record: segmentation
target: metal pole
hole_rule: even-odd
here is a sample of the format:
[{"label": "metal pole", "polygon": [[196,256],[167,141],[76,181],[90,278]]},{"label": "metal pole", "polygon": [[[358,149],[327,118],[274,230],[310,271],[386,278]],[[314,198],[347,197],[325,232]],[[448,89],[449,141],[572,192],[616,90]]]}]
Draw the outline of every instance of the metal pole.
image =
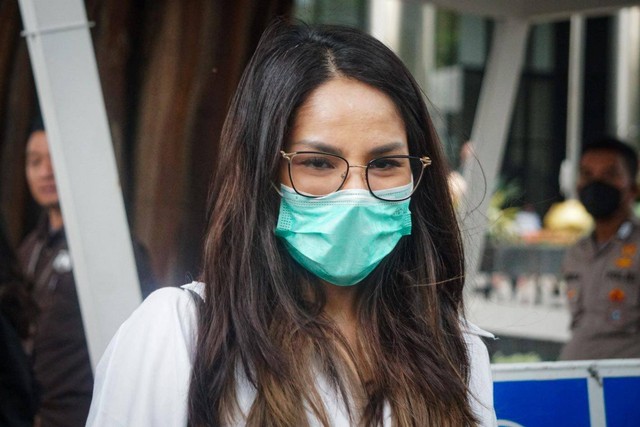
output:
[{"label": "metal pole", "polygon": [[141,298],[133,253],[102,94],[83,0],[19,0],[20,7],[38,94],[49,143],[67,237],[74,264],[74,274],[91,361],[94,367],[116,330],[140,302]]},{"label": "metal pole", "polygon": [[466,270],[467,278],[472,278],[477,273],[484,248],[484,240],[487,227],[487,213],[490,199],[502,161],[518,87],[524,56],[529,25],[526,21],[511,18],[496,22],[490,55],[486,67],[482,87],[472,131],[472,141],[475,155],[467,159],[464,166],[464,176],[468,186],[468,195],[461,205],[460,215],[462,220],[467,263]]},{"label": "metal pole", "polygon": [[566,156],[561,173],[561,187],[566,197],[576,199],[577,195],[575,186],[582,141],[583,86],[585,37],[584,18],[580,15],[572,15],[570,22],[569,71],[568,82],[566,149]]}]

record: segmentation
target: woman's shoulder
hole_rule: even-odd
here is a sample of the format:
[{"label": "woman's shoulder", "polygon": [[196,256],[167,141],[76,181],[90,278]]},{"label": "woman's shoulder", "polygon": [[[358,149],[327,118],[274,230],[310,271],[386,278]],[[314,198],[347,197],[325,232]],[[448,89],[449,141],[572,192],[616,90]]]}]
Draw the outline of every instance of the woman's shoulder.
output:
[{"label": "woman's shoulder", "polygon": [[162,288],[153,292],[145,300],[121,326],[112,340],[96,368],[94,395],[87,425],[96,426],[120,426],[185,425],[188,387],[197,330],[197,298],[202,298],[204,288],[202,284],[194,282],[180,288],[172,287]]},{"label": "woman's shoulder", "polygon": [[487,347],[484,340],[485,339],[495,340],[496,338],[493,334],[462,318],[461,323],[461,327],[469,358],[471,371],[472,375],[491,376],[490,369],[490,360]]},{"label": "woman's shoulder", "polygon": [[463,318],[461,321],[461,327],[469,356],[470,370],[470,374],[468,387],[471,407],[479,419],[481,426],[496,426],[496,421],[495,412],[493,406],[493,389],[491,368],[489,355],[485,344],[482,338],[491,339],[496,339],[494,335],[484,330]]},{"label": "woman's shoulder", "polygon": [[178,287],[172,286],[159,288],[150,294],[143,302],[140,306],[137,311],[147,312],[151,312],[162,307],[166,308],[172,306],[181,309],[188,305],[189,301],[193,301],[194,297],[204,298],[204,284],[196,281]]},{"label": "woman's shoulder", "polygon": [[466,339],[481,342],[481,338],[496,339],[496,337],[491,333],[481,328],[468,320],[464,318],[460,320],[461,328],[462,332]]},{"label": "woman's shoulder", "polygon": [[120,341],[127,339],[131,339],[137,342],[144,342],[147,347],[154,344],[160,344],[170,339],[183,341],[190,350],[193,345],[197,326],[197,300],[203,298],[204,290],[204,284],[197,282],[193,282],[179,287],[165,287],[152,292],[121,326],[113,340]]},{"label": "woman's shoulder", "polygon": [[164,287],[156,290],[150,294],[123,324],[121,328],[133,325],[132,324],[151,328],[164,327],[176,322],[180,323],[187,322],[195,318],[195,311],[197,298],[203,298],[204,290],[204,284],[197,282],[193,282],[179,287]]},{"label": "woman's shoulder", "polygon": [[197,282],[192,282],[180,287],[172,286],[163,287],[152,292],[132,314],[124,324],[137,321],[151,317],[163,321],[161,324],[167,322],[185,320],[194,316],[196,306],[195,302],[198,298],[202,299],[204,295],[204,284]]}]

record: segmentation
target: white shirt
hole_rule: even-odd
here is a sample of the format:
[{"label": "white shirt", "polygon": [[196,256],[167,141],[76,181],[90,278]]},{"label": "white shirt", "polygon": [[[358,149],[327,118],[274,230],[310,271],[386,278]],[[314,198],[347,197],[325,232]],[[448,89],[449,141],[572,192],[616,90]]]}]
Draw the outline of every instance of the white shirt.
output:
[{"label": "white shirt", "polygon": [[[195,348],[196,320],[196,308],[191,293],[175,288],[163,288],[151,294],[120,328],[112,340],[96,368],[94,390],[87,426],[186,426],[188,393],[192,363]],[[488,353],[479,336],[493,336],[473,325],[466,324],[464,337],[469,351],[471,370],[469,389],[472,407],[480,420],[480,426],[497,426],[493,405],[492,382]],[[349,426],[348,418],[337,397],[320,378],[317,384],[333,426]],[[246,413],[252,404],[255,392],[245,380],[240,379],[238,386],[238,399],[241,410]],[[203,294],[203,284],[194,282],[182,287]],[[389,411],[387,407],[384,425],[391,425]]]}]

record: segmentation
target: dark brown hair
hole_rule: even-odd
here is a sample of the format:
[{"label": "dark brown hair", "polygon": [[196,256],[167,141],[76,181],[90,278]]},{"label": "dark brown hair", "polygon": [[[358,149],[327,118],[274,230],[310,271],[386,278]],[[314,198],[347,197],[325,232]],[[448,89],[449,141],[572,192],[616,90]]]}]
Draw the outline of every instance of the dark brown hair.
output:
[{"label": "dark brown hair", "polygon": [[[199,309],[197,347],[193,366],[189,400],[189,423],[194,426],[220,426],[239,420],[237,394],[241,375],[255,388],[256,397],[245,420],[249,426],[308,426],[307,409],[325,426],[330,424],[316,385],[316,376],[321,373],[347,406],[353,425],[382,425],[383,405],[388,402],[395,426],[464,426],[475,422],[467,397],[469,362],[460,326],[464,261],[459,231],[447,186],[445,160],[418,85],[396,55],[373,37],[349,28],[330,26],[314,27],[276,23],[266,31],[239,84],[221,136],[220,155],[211,190],[208,227],[204,247],[205,302]],[[284,146],[297,109],[312,91],[337,75],[357,80],[384,92],[397,105],[406,126],[410,155],[429,155],[433,160],[411,202],[413,230],[357,288],[358,326],[357,348],[350,348],[333,323],[322,314],[326,296],[319,280],[296,264],[274,234],[280,199],[272,184],[277,183],[280,164],[279,152]]]}]

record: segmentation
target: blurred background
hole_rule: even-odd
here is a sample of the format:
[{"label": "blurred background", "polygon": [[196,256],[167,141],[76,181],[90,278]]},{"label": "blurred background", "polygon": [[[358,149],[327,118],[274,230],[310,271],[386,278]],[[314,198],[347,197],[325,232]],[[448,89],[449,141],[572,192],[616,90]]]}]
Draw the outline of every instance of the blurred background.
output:
[{"label": "blurred background", "polygon": [[[429,2],[402,0],[263,0],[259,1],[189,0],[86,0],[87,17],[96,24],[91,30],[131,232],[149,249],[153,271],[163,286],[179,285],[198,275],[209,179],[214,169],[219,135],[228,104],[241,73],[266,25],[277,15],[313,23],[346,24],[376,34],[404,60],[424,90],[453,171],[462,172],[462,161],[471,133],[495,24],[490,14],[467,13]],[[470,284],[469,308],[480,325],[498,332],[502,339],[490,344],[494,361],[555,360],[562,342],[568,338],[568,317],[559,267],[564,249],[589,229],[590,220],[550,208],[565,199],[560,183],[560,168],[567,155],[567,131],[569,92],[570,20],[566,17],[532,22],[522,72],[497,184],[485,191],[491,199],[486,243],[479,274]],[[581,143],[606,134],[617,136],[638,147],[640,128],[640,8],[634,7],[584,15],[579,116]],[[17,1],[0,0],[0,210],[11,241],[16,246],[35,225],[40,211],[28,193],[24,176],[25,146],[31,124],[39,114],[35,89]],[[551,316],[559,321],[555,330],[541,330],[536,319]]]}]

